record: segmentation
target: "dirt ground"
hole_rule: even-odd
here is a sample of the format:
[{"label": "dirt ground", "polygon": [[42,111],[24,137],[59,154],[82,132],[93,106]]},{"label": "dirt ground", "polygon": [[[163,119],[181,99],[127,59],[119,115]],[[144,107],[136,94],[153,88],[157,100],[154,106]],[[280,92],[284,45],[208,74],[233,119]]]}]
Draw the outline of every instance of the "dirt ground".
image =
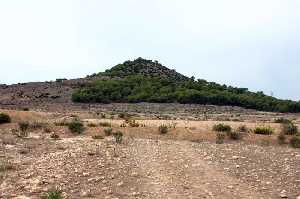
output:
[{"label": "dirt ground", "polygon": [[[265,199],[270,198],[285,198],[300,199],[300,150],[292,148],[287,144],[281,145],[277,144],[277,136],[280,131],[280,124],[274,123],[274,118],[281,117],[291,118],[299,126],[299,115],[278,115],[270,113],[265,114],[267,119],[263,119],[264,113],[232,114],[217,113],[213,116],[201,115],[197,118],[192,114],[184,119],[184,115],[189,113],[181,111],[180,117],[164,117],[158,118],[151,114],[142,113],[135,110],[132,117],[142,126],[138,127],[119,127],[126,122],[110,110],[106,112],[101,108],[100,114],[96,111],[89,110],[51,111],[38,110],[34,111],[21,111],[2,109],[0,112],[8,113],[12,118],[12,123],[0,125],[0,159],[1,163],[0,178],[0,198],[9,199],[14,198],[18,199],[39,198],[48,191],[54,188],[61,189],[63,198],[136,199],[147,199],[218,198],[222,199],[241,198]],[[229,124],[235,129],[242,125],[246,125],[250,129],[249,133],[244,133],[242,140],[233,141],[226,138],[224,144],[215,144],[216,136],[212,129],[213,125],[218,123]],[[75,116],[84,121],[86,129],[82,135],[73,135],[63,123],[71,120]],[[104,136],[105,124],[111,124],[113,131],[121,130],[124,135],[122,144],[116,144],[113,136]],[[22,121],[28,121],[33,124],[41,124],[29,129],[29,137],[23,138],[17,137],[18,125]],[[256,135],[251,130],[259,126],[269,126],[275,129],[275,133],[271,135]],[[158,127],[163,124],[169,127],[168,133],[164,135],[159,134]],[[60,139],[51,139],[53,132],[59,135]],[[93,139],[92,135],[101,135],[104,139]],[[169,112],[162,115],[170,115]],[[89,125],[94,123],[96,127]]]}]

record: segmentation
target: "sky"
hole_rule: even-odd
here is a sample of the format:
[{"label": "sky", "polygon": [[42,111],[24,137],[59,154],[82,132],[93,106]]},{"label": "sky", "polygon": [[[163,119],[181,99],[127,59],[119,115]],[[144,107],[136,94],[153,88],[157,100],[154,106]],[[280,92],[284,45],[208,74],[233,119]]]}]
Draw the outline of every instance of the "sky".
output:
[{"label": "sky", "polygon": [[299,76],[300,72],[300,0],[294,0],[151,0],[25,0],[0,0],[0,84],[53,80],[57,78],[75,78],[102,71],[127,60],[131,60],[141,57],[148,59],[157,60],[164,65],[185,75],[238,87],[248,88],[252,91],[263,91],[267,94],[284,99],[300,100]]}]

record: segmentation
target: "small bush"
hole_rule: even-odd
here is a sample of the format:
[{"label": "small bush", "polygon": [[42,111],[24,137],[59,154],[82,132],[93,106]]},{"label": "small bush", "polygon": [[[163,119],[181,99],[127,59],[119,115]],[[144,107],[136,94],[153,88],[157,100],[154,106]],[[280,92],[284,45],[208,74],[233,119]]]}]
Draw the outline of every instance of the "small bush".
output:
[{"label": "small bush", "polygon": [[121,144],[122,142],[123,137],[123,133],[120,131],[118,131],[113,134],[113,135],[115,139],[116,143]]},{"label": "small bush", "polygon": [[61,191],[57,189],[53,189],[55,190],[51,190],[44,194],[41,198],[42,199],[62,199],[62,191]]},{"label": "small bush", "polygon": [[167,134],[168,133],[168,129],[167,125],[160,125],[158,129],[160,134]]},{"label": "small bush", "polygon": [[9,115],[5,113],[0,113],[0,124],[9,123],[11,122],[11,119]]},{"label": "small bush", "polygon": [[139,123],[134,120],[129,120],[128,124],[129,124],[130,127],[138,127],[141,125]]},{"label": "small bush", "polygon": [[213,126],[213,130],[217,132],[230,132],[232,130],[231,126],[227,125],[220,123],[222,124],[217,124]]},{"label": "small bush", "polygon": [[277,140],[278,144],[282,145],[285,144],[286,140],[286,135],[284,133],[280,133],[277,137]]},{"label": "small bush", "polygon": [[238,127],[237,131],[240,132],[246,132],[244,133],[248,132],[248,129],[246,125],[242,125]]},{"label": "small bush", "polygon": [[19,126],[20,132],[21,130],[20,137],[27,137],[28,135],[28,130],[30,126],[29,122],[20,122],[18,124]]},{"label": "small bush", "polygon": [[92,139],[103,139],[105,138],[101,135],[97,134],[98,135],[94,135],[93,134]]},{"label": "small bush", "polygon": [[25,111],[29,111],[29,108],[26,107],[21,110]]},{"label": "small bush", "polygon": [[293,135],[297,134],[298,130],[298,127],[292,123],[282,123],[282,133],[286,135]]},{"label": "small bush", "polygon": [[274,133],[274,130],[270,127],[257,127],[254,129],[254,133],[257,134],[266,135],[270,135]]},{"label": "small bush", "polygon": [[112,126],[111,123],[107,122],[101,122],[100,121],[99,126],[104,127],[111,127]]},{"label": "small bush", "polygon": [[233,140],[240,140],[241,138],[241,133],[237,131],[231,131],[227,132],[228,137]]},{"label": "small bush", "polygon": [[300,148],[300,133],[299,133],[295,135],[291,138],[290,142],[290,145],[294,148]]},{"label": "small bush", "polygon": [[88,123],[87,126],[92,128],[97,127],[97,124],[93,123]]},{"label": "small bush", "polygon": [[216,144],[223,144],[224,143],[225,135],[223,132],[217,132],[216,135]]},{"label": "small bush", "polygon": [[288,119],[284,118],[278,118],[273,121],[276,123],[282,123],[282,124],[286,123],[290,123],[292,122]]},{"label": "small bush", "polygon": [[108,128],[104,129],[104,132],[105,136],[111,136],[112,134],[113,129],[111,128]]},{"label": "small bush", "polygon": [[70,131],[74,134],[79,134],[83,133],[84,129],[85,131],[83,123],[79,120],[76,119],[74,120],[68,124],[68,127]]}]

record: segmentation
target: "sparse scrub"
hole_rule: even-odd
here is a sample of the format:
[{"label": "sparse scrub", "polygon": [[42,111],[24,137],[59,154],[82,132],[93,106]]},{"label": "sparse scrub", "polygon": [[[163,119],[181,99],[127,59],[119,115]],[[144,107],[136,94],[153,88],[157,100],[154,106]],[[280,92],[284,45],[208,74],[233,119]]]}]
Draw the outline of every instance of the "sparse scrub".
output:
[{"label": "sparse scrub", "polygon": [[270,127],[257,127],[254,129],[254,133],[257,134],[266,135],[270,135],[274,133],[274,130]]},{"label": "sparse scrub", "polygon": [[134,120],[129,120],[128,123],[130,127],[138,127],[141,125],[139,123]]},{"label": "sparse scrub", "polygon": [[50,138],[55,139],[56,140],[60,138],[60,137],[57,133],[53,132],[52,134],[51,132]]},{"label": "sparse scrub", "polygon": [[289,123],[282,123],[281,127],[282,129],[282,133],[286,135],[294,135],[298,133],[298,127],[291,122]]},{"label": "sparse scrub", "polygon": [[118,132],[113,133],[113,135],[117,144],[121,144],[123,139],[123,133],[120,131],[116,131]]},{"label": "sparse scrub", "polygon": [[104,127],[111,127],[112,126],[111,123],[107,122],[101,122],[100,121],[99,126]]},{"label": "sparse scrub", "polygon": [[27,107],[22,108],[23,111],[29,111],[29,108]]},{"label": "sparse scrub", "polygon": [[11,170],[15,170],[17,168],[7,159],[2,159],[0,162],[0,172],[6,172]]},{"label": "sparse scrub", "polygon": [[93,123],[88,123],[87,126],[93,128],[97,127],[97,124]]},{"label": "sparse scrub", "polygon": [[300,133],[297,133],[297,134],[293,136],[290,140],[290,145],[294,148],[300,148]]},{"label": "sparse scrub", "polygon": [[240,132],[236,131],[231,131],[227,132],[228,137],[233,140],[240,140],[242,137]]},{"label": "sparse scrub", "polygon": [[120,126],[120,127],[125,128],[126,127],[126,123],[122,123]]},{"label": "sparse scrub", "polygon": [[104,129],[104,132],[105,136],[111,136],[113,131],[113,129],[111,128],[108,128]]},{"label": "sparse scrub", "polygon": [[29,122],[20,122],[18,123],[19,127],[20,131],[21,131],[19,135],[21,137],[27,137],[28,135],[28,130],[30,126]]},{"label": "sparse scrub", "polygon": [[276,123],[282,123],[282,124],[286,123],[290,123],[292,122],[288,119],[284,118],[278,118],[273,121]]},{"label": "sparse scrub", "polygon": [[30,128],[34,130],[39,129],[40,129],[46,126],[46,124],[42,122],[35,122],[37,121],[33,122],[30,124]]},{"label": "sparse scrub", "polygon": [[160,125],[158,129],[160,134],[167,134],[168,133],[168,129],[167,125]]},{"label": "sparse scrub", "polygon": [[216,135],[216,144],[223,144],[224,142],[225,137],[226,135],[222,132],[217,132]]},{"label": "sparse scrub", "polygon": [[248,132],[248,129],[246,125],[242,125],[238,127],[237,131],[240,132],[244,132],[244,133]]},{"label": "sparse scrub", "polygon": [[230,132],[232,129],[230,125],[228,125],[220,123],[221,124],[217,124],[213,126],[213,130],[217,132]]},{"label": "sparse scrub", "polygon": [[286,135],[284,133],[280,133],[277,137],[277,140],[278,144],[282,145],[285,144],[286,140]]},{"label": "sparse scrub", "polygon": [[48,125],[46,125],[45,127],[44,125],[43,131],[46,133],[51,133],[52,132],[52,128]]},{"label": "sparse scrub", "polygon": [[42,199],[62,199],[62,191],[57,189],[58,188],[51,190],[44,194],[41,198]]},{"label": "sparse scrub", "polygon": [[70,124],[68,122],[64,121],[58,121],[54,122],[54,125],[57,126],[67,126]]},{"label": "sparse scrub", "polygon": [[11,122],[11,119],[9,115],[5,113],[0,113],[0,124],[9,123]]},{"label": "sparse scrub", "polygon": [[74,134],[79,134],[83,133],[83,132],[85,129],[83,124],[80,120],[76,119],[74,120],[68,124],[68,127],[70,131]]},{"label": "sparse scrub", "polygon": [[16,140],[14,136],[12,135],[3,135],[1,136],[2,144],[7,145],[15,145],[16,144]]},{"label": "sparse scrub", "polygon": [[102,135],[98,134],[94,135],[93,134],[92,139],[104,139],[104,137]]}]

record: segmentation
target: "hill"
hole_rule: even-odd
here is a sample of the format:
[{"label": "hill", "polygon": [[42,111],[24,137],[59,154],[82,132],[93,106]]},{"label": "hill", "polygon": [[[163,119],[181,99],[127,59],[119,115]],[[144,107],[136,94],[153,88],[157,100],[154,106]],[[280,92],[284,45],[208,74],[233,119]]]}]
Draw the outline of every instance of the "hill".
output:
[{"label": "hill", "polygon": [[277,99],[260,92],[255,93],[250,91],[246,88],[237,88],[206,81],[201,79],[197,80],[185,76],[154,61],[139,58],[132,61],[126,61],[113,67],[108,70],[82,78],[68,80],[64,78],[55,81],[22,83],[11,85],[0,85],[0,105],[5,107],[10,106],[25,107],[40,106],[51,104],[58,104],[97,103],[112,103],[116,102],[133,103],[145,102],[158,103],[173,103],[190,104],[235,106],[263,111],[282,112],[300,112],[300,103],[294,101]]},{"label": "hill", "polygon": [[93,76],[98,77],[110,77],[105,79],[95,81],[90,84],[86,84],[74,91],[72,95],[73,102],[92,103],[109,103],[114,102],[137,103],[141,102],[162,103],[204,104],[213,105],[218,105],[239,106],[245,108],[254,109],[263,111],[286,112],[300,112],[300,103],[288,100],[282,100],[266,95],[262,92],[252,93],[246,88],[236,88],[231,86],[221,85],[214,82],[207,82],[206,80],[189,78],[156,62],[139,58],[133,61],[127,61],[101,73]]}]

